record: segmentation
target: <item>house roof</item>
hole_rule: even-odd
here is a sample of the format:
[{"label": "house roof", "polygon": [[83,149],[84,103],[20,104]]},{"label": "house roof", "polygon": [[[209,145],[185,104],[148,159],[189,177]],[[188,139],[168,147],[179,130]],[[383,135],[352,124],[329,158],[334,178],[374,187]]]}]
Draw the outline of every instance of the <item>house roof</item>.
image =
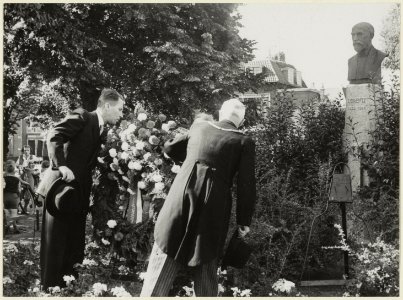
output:
[{"label": "house roof", "polygon": [[[279,61],[275,60],[257,60],[255,61],[251,61],[245,64],[244,63],[244,68],[256,67],[260,68],[264,66],[268,69],[269,73],[269,74],[265,80],[266,82],[279,83],[289,86],[294,87],[298,87],[298,85],[289,82],[287,78],[283,72],[282,71],[283,68],[289,68],[293,69],[296,71],[298,70],[293,66],[284,62]],[[301,78],[302,84],[302,86],[306,86],[305,85],[302,79]]]}]

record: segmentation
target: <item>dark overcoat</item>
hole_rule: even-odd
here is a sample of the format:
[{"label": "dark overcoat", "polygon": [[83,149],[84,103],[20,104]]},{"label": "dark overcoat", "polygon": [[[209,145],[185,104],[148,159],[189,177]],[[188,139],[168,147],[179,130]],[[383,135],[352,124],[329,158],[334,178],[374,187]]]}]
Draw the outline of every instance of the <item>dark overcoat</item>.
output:
[{"label": "dark overcoat", "polygon": [[253,140],[240,132],[232,122],[226,120],[214,123],[203,121],[194,124],[186,134],[166,142],[164,151],[172,158],[177,161],[184,160],[183,164],[173,183],[156,222],[154,234],[157,245],[170,257],[188,266],[195,266],[207,263],[220,256],[228,230],[232,204],[231,189],[234,177],[238,172],[237,187],[236,217],[238,225],[250,226],[255,203],[256,195],[254,167],[255,163],[255,148]]},{"label": "dark overcoat", "polygon": [[[82,109],[77,109],[56,125],[48,134],[47,146],[52,169],[56,170],[61,166],[67,166],[72,170],[79,185],[82,197],[79,201],[81,208],[81,214],[62,218],[51,216],[44,206],[43,225],[41,236],[41,248],[40,259],[42,284],[45,288],[53,286],[63,286],[63,275],[76,274],[73,270],[74,263],[81,263],[84,257],[85,237],[85,221],[89,206],[89,199],[92,182],[92,170],[95,166],[97,155],[100,149],[101,141],[98,117],[96,112],[88,112]],[[44,186],[49,189],[54,178],[52,172],[48,172],[49,176],[44,176]]]}]

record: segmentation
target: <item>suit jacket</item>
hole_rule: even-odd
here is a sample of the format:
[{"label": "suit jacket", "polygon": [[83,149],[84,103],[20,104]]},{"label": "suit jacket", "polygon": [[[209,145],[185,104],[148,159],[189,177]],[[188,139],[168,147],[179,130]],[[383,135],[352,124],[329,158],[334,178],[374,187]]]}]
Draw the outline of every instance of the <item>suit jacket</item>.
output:
[{"label": "suit jacket", "polygon": [[[381,66],[383,59],[388,55],[378,50],[371,46],[366,56],[359,57],[359,54],[357,54],[348,60],[348,79],[350,84],[373,83],[380,83],[381,77]],[[362,63],[358,61],[362,59]]]},{"label": "suit jacket", "polygon": [[88,112],[82,109],[74,111],[54,127],[48,134],[48,149],[51,166],[46,172],[38,190],[44,195],[48,193],[53,181],[61,175],[56,170],[61,166],[67,166],[72,170],[80,187],[82,196],[80,200],[82,213],[66,218],[55,217],[47,211],[45,201],[41,237],[40,263],[41,267],[41,284],[46,288],[52,286],[64,286],[63,276],[72,274],[77,276],[72,266],[76,263],[81,263],[84,257],[85,239],[85,230],[86,214],[88,210],[90,192],[92,181],[91,172],[95,164],[102,140],[99,130],[98,118],[96,112]]},{"label": "suit jacket", "polygon": [[76,109],[62,121],[55,125],[54,129],[48,133],[48,153],[52,170],[56,170],[61,166],[66,166],[71,169],[82,190],[83,200],[85,203],[84,207],[88,207],[90,193],[92,182],[92,170],[95,166],[97,156],[99,152],[102,139],[100,133],[98,117],[95,111],[89,112],[83,109]]},{"label": "suit jacket", "polygon": [[222,121],[217,123],[205,122],[194,123],[187,134],[166,142],[164,151],[175,160],[185,160],[173,183],[157,220],[154,233],[156,243],[169,256],[186,265],[193,266],[204,264],[220,256],[227,235],[232,203],[231,190],[234,176],[238,173],[236,218],[239,225],[250,225],[255,203],[256,196],[254,167],[255,153],[254,141],[240,132],[231,121]]}]

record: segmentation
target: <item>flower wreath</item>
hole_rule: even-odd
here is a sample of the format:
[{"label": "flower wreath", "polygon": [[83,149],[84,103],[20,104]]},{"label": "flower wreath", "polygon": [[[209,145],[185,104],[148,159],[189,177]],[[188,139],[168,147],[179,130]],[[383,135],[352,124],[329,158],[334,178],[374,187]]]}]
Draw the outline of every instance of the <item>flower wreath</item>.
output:
[{"label": "flower wreath", "polygon": [[[174,121],[165,122],[167,117],[161,114],[156,117],[149,117],[144,111],[140,111],[136,117],[133,113],[128,119],[121,122],[119,127],[110,128],[107,134],[105,143],[101,148],[93,177],[94,181],[91,202],[91,209],[94,237],[97,242],[108,247],[118,256],[123,256],[130,262],[134,263],[145,258],[151,247],[154,223],[175,175],[181,167],[175,164],[161,151],[165,140],[173,137],[181,131]],[[142,222],[131,222],[127,220],[127,212],[129,205],[137,193],[141,193],[143,206],[146,201],[150,202],[149,209],[143,214],[151,216]]]}]

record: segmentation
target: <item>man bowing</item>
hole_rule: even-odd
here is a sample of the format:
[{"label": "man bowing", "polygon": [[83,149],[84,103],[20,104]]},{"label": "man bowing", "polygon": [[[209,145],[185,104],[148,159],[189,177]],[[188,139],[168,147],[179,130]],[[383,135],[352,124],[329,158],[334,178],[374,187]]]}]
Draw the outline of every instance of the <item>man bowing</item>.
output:
[{"label": "man bowing", "polygon": [[104,89],[99,97],[97,110],[90,112],[80,108],[74,111],[58,124],[49,132],[47,143],[51,167],[47,172],[37,192],[45,195],[45,202],[42,225],[40,262],[41,270],[41,283],[46,291],[47,287],[58,286],[64,286],[63,275],[77,275],[73,269],[73,264],[83,262],[85,243],[85,222],[89,207],[89,199],[92,182],[92,170],[95,166],[101,143],[101,135],[105,124],[116,124],[122,116],[124,101],[122,96],[113,89]]},{"label": "man bowing", "polygon": [[192,267],[194,274],[194,288],[196,296],[217,296],[218,290],[217,269],[218,259],[221,255],[228,229],[232,205],[231,190],[234,176],[238,173],[237,188],[236,219],[241,236],[248,234],[254,208],[256,195],[254,167],[255,153],[255,146],[253,140],[237,129],[244,123],[245,107],[238,99],[231,99],[223,103],[219,116],[219,122],[203,121],[194,123],[187,134],[166,142],[164,151],[175,161],[184,161],[182,166],[174,181],[158,217],[154,233],[155,241],[150,258],[141,296],[167,296],[177,273],[182,267]]}]

